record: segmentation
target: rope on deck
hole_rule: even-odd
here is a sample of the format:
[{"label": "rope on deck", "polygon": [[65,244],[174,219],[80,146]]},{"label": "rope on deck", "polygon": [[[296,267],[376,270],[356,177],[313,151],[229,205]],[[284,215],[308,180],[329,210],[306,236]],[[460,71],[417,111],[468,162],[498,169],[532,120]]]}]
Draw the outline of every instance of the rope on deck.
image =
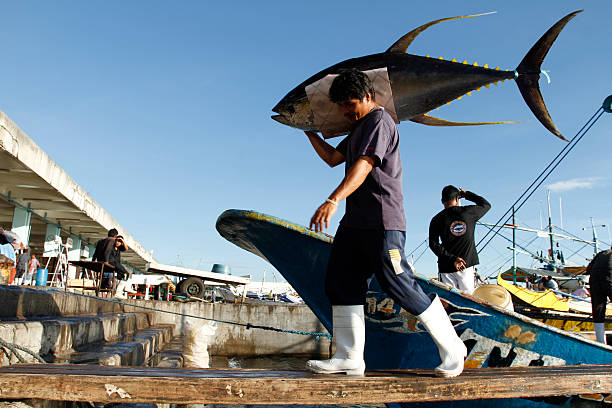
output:
[{"label": "rope on deck", "polygon": [[[17,352],[18,350],[27,353],[41,363],[46,364],[47,362],[38,354],[24,347],[17,344],[11,343],[6,342],[0,339],[0,347],[2,347],[4,352],[9,360],[13,354],[18,359],[20,363],[27,363],[27,361]],[[10,354],[6,351],[10,351]]]},{"label": "rope on deck", "polygon": [[332,336],[328,333],[318,332],[308,332],[293,330],[281,329],[270,326],[254,325],[250,323],[242,323],[210,318],[184,313],[174,312],[155,308],[128,303],[115,299],[110,299],[70,292],[53,288],[49,288],[48,291],[77,296],[99,300],[126,306],[148,310],[158,312],[199,319],[232,325],[241,326],[247,329],[253,328],[284,333],[315,336],[318,341],[321,337],[325,337],[331,340]]},{"label": "rope on deck", "polygon": [[331,335],[327,333],[307,332],[303,331],[291,330],[280,329],[272,327],[267,326],[253,325],[249,323],[246,325],[246,329],[250,329],[253,328],[267,330],[287,333],[303,335],[316,336],[317,338],[322,337],[326,337],[331,340]]}]

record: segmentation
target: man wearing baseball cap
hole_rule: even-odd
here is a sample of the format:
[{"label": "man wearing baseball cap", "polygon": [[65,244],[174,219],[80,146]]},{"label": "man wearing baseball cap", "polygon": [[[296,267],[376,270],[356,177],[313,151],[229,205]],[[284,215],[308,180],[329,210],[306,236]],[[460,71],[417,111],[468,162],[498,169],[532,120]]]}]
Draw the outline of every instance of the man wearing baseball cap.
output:
[{"label": "man wearing baseball cap", "polygon": [[16,272],[15,266],[16,262],[16,250],[21,247],[21,240],[15,232],[4,230],[1,226],[0,229],[0,284],[11,284]]},{"label": "man wearing baseball cap", "polygon": [[[442,202],[444,209],[431,219],[429,230],[429,246],[438,258],[439,281],[471,294],[474,290],[474,266],[479,264],[474,237],[475,223],[492,207],[486,199],[471,192],[449,185],[442,188]],[[460,202],[461,197],[473,202],[477,205],[461,206]]]},{"label": "man wearing baseball cap", "polygon": [[21,246],[21,240],[15,232],[6,230],[0,227],[0,254],[4,255],[15,263],[16,261],[16,250]]}]

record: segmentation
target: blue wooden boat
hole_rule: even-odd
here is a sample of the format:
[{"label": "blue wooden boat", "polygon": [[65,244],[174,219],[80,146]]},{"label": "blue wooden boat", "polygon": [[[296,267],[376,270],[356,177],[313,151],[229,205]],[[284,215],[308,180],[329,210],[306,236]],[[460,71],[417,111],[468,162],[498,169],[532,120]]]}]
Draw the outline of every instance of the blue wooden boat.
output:
[{"label": "blue wooden boat", "polygon": [[[467,346],[468,354],[465,365],[472,368],[484,367],[533,366],[589,364],[612,364],[612,348],[555,328],[524,316],[495,306],[431,280],[416,275],[426,293],[435,293],[439,295],[459,336]],[[218,218],[216,228],[222,236],[236,245],[265,259],[281,273],[331,333],[332,327],[331,306],[324,293],[324,277],[333,237],[281,219],[253,211],[239,210],[227,210]],[[367,370],[380,369],[432,368],[440,363],[436,346],[416,318],[399,307],[382,290],[374,277],[370,283],[366,304],[366,340],[365,357]],[[539,401],[525,400],[486,400],[451,403],[444,406],[482,406],[511,407],[560,405],[567,406],[600,406],[612,400],[612,395],[593,394],[581,396],[561,397]],[[433,406],[426,403],[417,406]]]}]

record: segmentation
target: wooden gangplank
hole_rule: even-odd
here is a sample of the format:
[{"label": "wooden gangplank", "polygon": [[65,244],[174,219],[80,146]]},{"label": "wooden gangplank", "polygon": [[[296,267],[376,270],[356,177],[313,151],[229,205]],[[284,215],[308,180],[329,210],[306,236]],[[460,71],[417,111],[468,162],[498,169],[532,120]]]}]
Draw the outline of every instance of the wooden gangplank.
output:
[{"label": "wooden gangplank", "polygon": [[368,371],[365,377],[351,377],[343,375],[318,375],[303,371],[283,371],[232,369],[207,369],[124,367],[37,364],[33,365],[16,365],[0,368],[0,399],[31,398],[66,401],[93,401],[97,402],[201,404],[209,403],[226,404],[343,404],[463,400],[501,398],[540,397],[599,393],[606,394],[612,393],[612,365],[594,365],[466,369],[461,376],[453,378],[436,378],[431,370],[382,370]]}]

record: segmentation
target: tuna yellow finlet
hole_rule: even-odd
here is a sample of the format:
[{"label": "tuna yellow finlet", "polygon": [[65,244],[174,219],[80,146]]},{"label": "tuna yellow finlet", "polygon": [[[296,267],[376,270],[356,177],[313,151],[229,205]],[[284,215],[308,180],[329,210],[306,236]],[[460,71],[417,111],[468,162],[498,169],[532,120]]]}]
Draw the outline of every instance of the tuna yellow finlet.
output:
[{"label": "tuna yellow finlet", "polygon": [[485,63],[484,68],[489,68],[487,63],[486,65]]},{"label": "tuna yellow finlet", "polygon": [[474,62],[473,66],[478,67],[478,66],[477,62]]}]

